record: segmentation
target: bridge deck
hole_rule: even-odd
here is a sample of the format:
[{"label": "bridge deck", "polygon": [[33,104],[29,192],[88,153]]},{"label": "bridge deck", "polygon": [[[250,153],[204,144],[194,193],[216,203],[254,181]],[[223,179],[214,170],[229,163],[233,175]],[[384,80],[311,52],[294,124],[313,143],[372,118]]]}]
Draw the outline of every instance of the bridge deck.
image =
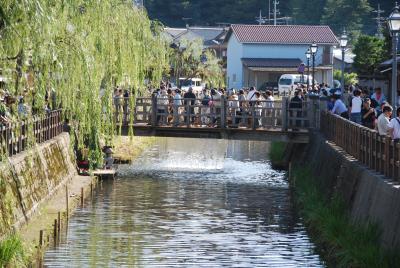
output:
[{"label": "bridge deck", "polygon": [[[139,136],[175,137],[192,138],[205,138],[218,139],[241,140],[272,141],[278,141],[300,143],[308,143],[309,139],[309,132],[307,129],[295,130],[290,130],[284,131],[280,128],[272,128],[264,129],[260,128],[255,130],[247,128],[220,128],[218,127],[214,128],[210,127],[192,126],[188,127],[184,126],[175,127],[171,126],[154,126],[139,123],[132,126],[134,135]],[[121,135],[128,135],[130,126],[124,124],[121,128]]]}]

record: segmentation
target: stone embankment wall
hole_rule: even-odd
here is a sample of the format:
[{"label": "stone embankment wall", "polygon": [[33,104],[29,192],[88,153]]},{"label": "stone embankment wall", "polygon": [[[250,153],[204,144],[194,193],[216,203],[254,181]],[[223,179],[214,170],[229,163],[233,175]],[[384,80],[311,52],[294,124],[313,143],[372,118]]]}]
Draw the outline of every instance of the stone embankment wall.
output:
[{"label": "stone embankment wall", "polygon": [[308,145],[289,145],[287,151],[290,155],[291,162],[297,165],[302,165],[310,168],[320,188],[326,196],[332,196],[336,193],[343,198],[348,209],[349,214],[352,221],[363,224],[368,223],[376,223],[382,232],[381,239],[381,243],[384,248],[391,249],[400,248],[400,185],[369,169],[343,151],[337,146],[326,141],[323,137],[318,134],[314,134]]},{"label": "stone embankment wall", "polygon": [[75,161],[70,146],[70,139],[69,134],[63,133],[52,140],[37,146],[31,150],[17,155],[0,164],[0,237],[13,230],[18,228],[30,219],[32,215],[41,203],[45,201],[60,187],[70,178],[78,174],[74,165]]}]

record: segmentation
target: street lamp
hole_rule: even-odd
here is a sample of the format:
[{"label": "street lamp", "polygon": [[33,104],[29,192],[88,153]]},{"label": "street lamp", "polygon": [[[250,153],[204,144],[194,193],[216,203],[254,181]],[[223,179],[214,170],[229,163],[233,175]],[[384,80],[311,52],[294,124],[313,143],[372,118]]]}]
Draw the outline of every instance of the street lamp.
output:
[{"label": "street lamp", "polygon": [[340,46],[342,50],[342,55],[341,78],[341,92],[343,96],[345,83],[344,77],[345,65],[345,50],[347,46],[348,41],[348,37],[345,30],[344,30],[340,38]]},{"label": "street lamp", "polygon": [[307,62],[307,92],[309,89],[310,83],[309,79],[310,73],[310,63],[311,53],[310,48],[308,48],[305,54],[306,54]]},{"label": "street lamp", "polygon": [[316,89],[315,88],[315,57],[318,50],[318,47],[316,43],[314,41],[310,47],[310,49],[312,57],[312,66],[313,64],[312,71],[312,90]]},{"label": "street lamp", "polygon": [[400,30],[400,14],[398,4],[397,6],[397,2],[393,10],[388,19],[388,22],[389,28],[393,38],[392,39],[393,45],[392,43],[393,52],[392,73],[392,102],[394,110],[396,110],[397,104],[397,61],[398,33]]}]

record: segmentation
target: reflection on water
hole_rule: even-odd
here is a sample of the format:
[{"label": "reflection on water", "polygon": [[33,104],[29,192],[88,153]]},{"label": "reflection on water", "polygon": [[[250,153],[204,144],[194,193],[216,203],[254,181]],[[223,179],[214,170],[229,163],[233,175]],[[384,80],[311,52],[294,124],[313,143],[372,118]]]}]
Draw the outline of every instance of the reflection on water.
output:
[{"label": "reflection on water", "polygon": [[85,209],[79,209],[70,221],[68,235],[60,246],[47,252],[45,256],[45,265],[49,267],[323,267],[323,263],[314,252],[314,245],[310,242],[304,227],[295,212],[291,202],[287,183],[283,173],[272,170],[266,157],[269,144],[257,142],[231,142],[211,140],[203,141],[191,139],[163,139],[132,166],[121,167],[121,176],[115,181],[105,181],[93,200],[87,203]]}]

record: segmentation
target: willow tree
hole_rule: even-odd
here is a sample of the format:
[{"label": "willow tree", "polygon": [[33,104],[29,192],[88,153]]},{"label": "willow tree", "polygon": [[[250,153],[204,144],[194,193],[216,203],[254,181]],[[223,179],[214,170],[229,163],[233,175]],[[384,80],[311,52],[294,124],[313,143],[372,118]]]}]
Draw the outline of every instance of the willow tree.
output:
[{"label": "willow tree", "polygon": [[203,50],[203,41],[199,39],[190,40],[186,39],[182,39],[178,47],[174,48],[171,54],[171,62],[175,72],[174,74],[176,78],[183,77],[188,78],[201,77],[203,81],[212,86],[224,86],[224,74],[220,60],[216,56],[214,51],[209,49]]},{"label": "willow tree", "polygon": [[112,136],[115,130],[112,118],[112,98],[113,88],[117,85],[128,85],[136,89],[143,87],[145,79],[156,85],[168,67],[168,46],[160,36],[161,26],[149,20],[145,12],[133,6],[131,0],[92,0],[84,1],[62,0],[55,1],[41,0],[2,0],[0,15],[0,66],[2,73],[8,80],[8,90],[15,94],[21,94],[24,89],[29,91],[36,110],[43,110],[46,91],[55,89],[57,105],[63,107],[65,116],[73,122],[79,122],[75,125],[79,147],[89,146],[89,157],[92,163],[97,163],[101,157],[99,146],[100,139]]}]

